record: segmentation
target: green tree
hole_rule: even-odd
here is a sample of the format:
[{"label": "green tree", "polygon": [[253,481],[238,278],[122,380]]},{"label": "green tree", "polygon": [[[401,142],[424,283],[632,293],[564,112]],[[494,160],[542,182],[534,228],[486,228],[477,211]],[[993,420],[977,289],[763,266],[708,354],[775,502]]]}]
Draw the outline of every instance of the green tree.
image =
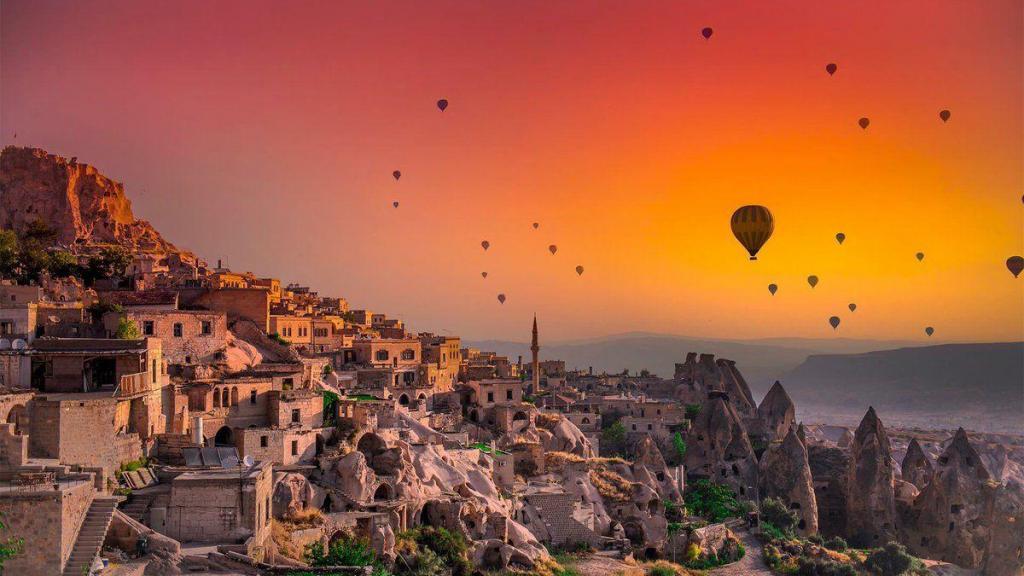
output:
[{"label": "green tree", "polygon": [[142,338],[139,328],[136,323],[123,315],[119,320],[118,326],[115,333],[115,337],[118,339],[127,340],[137,340]]},{"label": "green tree", "polygon": [[90,256],[83,272],[83,278],[88,285],[92,285],[96,280],[123,277],[128,267],[132,262],[132,255],[125,248],[118,246],[108,246],[103,248],[97,253]]},{"label": "green tree", "polygon": [[80,271],[76,257],[69,252],[61,250],[50,252],[47,267],[50,275],[56,278],[63,278],[80,275]]},{"label": "green tree", "polygon": [[906,550],[904,546],[896,542],[890,542],[884,547],[873,552],[868,556],[865,562],[865,566],[873,572],[882,576],[898,576],[911,568],[914,559]]},{"label": "green tree", "polygon": [[19,249],[19,242],[17,236],[13,231],[0,229],[0,276],[11,278],[15,277],[17,273]]},{"label": "green tree", "polygon": [[624,451],[627,432],[625,427],[620,420],[616,420],[609,426],[602,431],[600,445],[602,449],[602,453],[613,454],[620,454]]},{"label": "green tree", "polygon": [[685,418],[692,421],[695,420],[700,413],[702,408],[700,404],[686,404],[685,409]]},{"label": "green tree", "polygon": [[762,522],[767,522],[774,526],[787,536],[791,536],[799,521],[799,516],[795,511],[788,509],[784,502],[780,499],[770,498],[763,499],[760,506],[760,518]]},{"label": "green tree", "polygon": [[684,461],[687,449],[687,446],[680,432],[675,432],[672,438],[673,446],[676,452],[676,454],[680,463]]},{"label": "green tree", "polygon": [[315,566],[374,566],[379,564],[375,554],[367,541],[363,539],[358,539],[352,536],[343,536],[325,548],[321,542],[314,542],[306,547],[306,558],[310,565]]},{"label": "green tree", "polygon": [[685,496],[686,506],[690,512],[703,517],[712,522],[720,522],[728,518],[740,516],[745,508],[738,502],[734,493],[728,486],[717,484],[708,480],[698,480],[693,485],[691,489]]}]

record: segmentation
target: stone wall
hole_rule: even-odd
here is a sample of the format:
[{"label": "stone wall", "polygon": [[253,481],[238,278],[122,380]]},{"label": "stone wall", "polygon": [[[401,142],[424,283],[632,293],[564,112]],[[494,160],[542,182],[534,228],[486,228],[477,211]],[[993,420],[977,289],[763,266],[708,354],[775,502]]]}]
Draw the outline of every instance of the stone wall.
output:
[{"label": "stone wall", "polygon": [[136,434],[117,434],[113,426],[118,403],[115,399],[47,400],[39,396],[30,403],[29,456],[41,458],[58,458],[64,464],[103,468],[108,476],[124,462],[139,459],[142,455],[141,438]]},{"label": "stone wall", "polygon": [[309,429],[289,429],[250,428],[237,430],[240,436],[240,442],[239,449],[242,456],[252,456],[256,462],[270,462],[276,465],[283,465],[287,466],[302,463],[310,463],[315,462],[317,442],[317,436],[321,435],[319,430]]},{"label": "stone wall", "polygon": [[[270,426],[286,427],[298,424],[305,428],[320,428],[323,424],[323,398],[321,394],[303,390],[296,391],[273,391],[268,394],[269,402],[268,413]],[[294,410],[298,410],[298,421],[293,419]]]},{"label": "stone wall", "polygon": [[61,573],[65,562],[70,555],[82,521],[94,496],[93,485],[88,479],[63,486],[62,492],[49,489],[5,492],[0,500],[7,531],[3,537],[24,538],[25,544],[21,553],[6,561],[3,573],[27,576],[51,576]]},{"label": "stone wall", "polygon": [[253,321],[262,331],[267,332],[269,328],[270,306],[270,295],[268,290],[260,288],[225,288],[205,292],[194,299],[195,304],[211,310],[225,313],[230,317],[239,317]]},{"label": "stone wall", "polygon": [[[154,310],[132,310],[126,313],[127,317],[136,323],[140,331],[146,336],[153,336],[161,339],[163,346],[163,353],[169,363],[183,365],[202,363],[212,363],[216,360],[215,354],[226,347],[227,325],[226,312],[179,310],[166,311]],[[180,337],[175,335],[175,325],[181,325]],[[210,330],[204,334],[204,325]]]}]

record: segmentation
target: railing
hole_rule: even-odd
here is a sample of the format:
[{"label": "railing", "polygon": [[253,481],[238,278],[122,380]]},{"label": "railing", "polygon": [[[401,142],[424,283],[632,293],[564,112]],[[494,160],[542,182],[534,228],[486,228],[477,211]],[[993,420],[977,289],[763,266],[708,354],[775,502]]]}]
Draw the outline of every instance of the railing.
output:
[{"label": "railing", "polygon": [[119,384],[114,393],[115,397],[124,399],[142,395],[149,392],[152,389],[150,385],[149,372],[141,372],[139,373],[122,375],[119,380]]}]

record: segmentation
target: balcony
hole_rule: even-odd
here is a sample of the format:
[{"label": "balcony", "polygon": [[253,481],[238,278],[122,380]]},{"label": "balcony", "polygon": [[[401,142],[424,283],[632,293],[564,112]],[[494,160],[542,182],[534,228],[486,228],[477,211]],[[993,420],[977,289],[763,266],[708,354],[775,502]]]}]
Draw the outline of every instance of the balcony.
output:
[{"label": "balcony", "polygon": [[119,399],[129,399],[143,396],[149,392],[154,388],[150,384],[150,376],[148,372],[139,372],[139,373],[120,375],[119,384],[114,393],[114,396]]}]

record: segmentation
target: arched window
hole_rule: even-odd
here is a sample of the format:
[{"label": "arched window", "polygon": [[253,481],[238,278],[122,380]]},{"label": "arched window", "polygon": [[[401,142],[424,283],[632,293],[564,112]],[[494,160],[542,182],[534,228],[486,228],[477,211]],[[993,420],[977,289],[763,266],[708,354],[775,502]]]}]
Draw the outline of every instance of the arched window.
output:
[{"label": "arched window", "polygon": [[232,387],[231,394],[231,406],[237,406],[238,402],[238,395],[239,397],[238,388],[236,387]]},{"label": "arched window", "polygon": [[590,423],[590,419],[586,417],[584,417],[583,419],[582,417],[581,423],[585,425],[589,425]]},{"label": "arched window", "polygon": [[255,389],[250,391],[250,404],[256,404],[257,402],[257,393]]},{"label": "arched window", "polygon": [[222,391],[221,398],[221,403],[222,407],[229,407],[230,403],[229,394],[229,389],[225,387]]},{"label": "arched window", "polygon": [[217,390],[214,390],[213,395],[213,407],[215,408],[220,407],[221,403],[220,402],[220,395]]}]

